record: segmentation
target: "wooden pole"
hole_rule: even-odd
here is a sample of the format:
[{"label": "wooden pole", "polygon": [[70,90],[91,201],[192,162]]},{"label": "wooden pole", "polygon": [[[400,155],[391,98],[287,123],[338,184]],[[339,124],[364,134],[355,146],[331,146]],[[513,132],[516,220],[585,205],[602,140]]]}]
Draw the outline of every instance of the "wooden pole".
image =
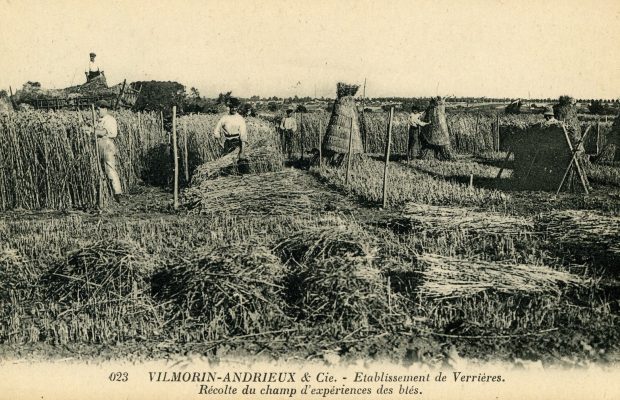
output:
[{"label": "wooden pole", "polygon": [[394,107],[391,107],[390,110],[388,128],[387,137],[387,141],[385,153],[385,161],[383,183],[383,208],[387,208],[387,201],[388,179],[388,166],[389,162],[391,141],[392,127],[393,119]]},{"label": "wooden pole", "polygon": [[363,92],[362,97],[362,107],[361,118],[363,130],[364,138],[364,149],[363,149],[365,153],[368,153],[368,147],[367,130],[365,118],[365,110],[364,112],[365,104],[366,80],[366,77],[364,80]]},{"label": "wooden pole", "polygon": [[346,175],[345,180],[345,184],[349,184],[350,171],[352,151],[353,123],[353,117],[352,115],[350,122],[350,130],[349,134],[350,134],[348,147],[347,162]]},{"label": "wooden pole", "polygon": [[499,114],[497,114],[496,117],[496,124],[495,126],[496,130],[495,134],[496,140],[496,151],[500,152],[500,121]]},{"label": "wooden pole", "polygon": [[321,117],[319,120],[319,144],[318,148],[319,152],[319,167],[322,167],[322,142],[324,137],[323,126],[323,121]]},{"label": "wooden pole", "polygon": [[188,149],[187,130],[187,126],[186,119],[184,119],[183,122],[183,136],[184,144],[183,142],[184,150],[184,166],[185,180],[186,184],[188,184],[190,179],[189,174],[189,167],[188,162],[189,164]]},{"label": "wooden pole", "polygon": [[174,163],[174,209],[178,209],[179,204],[178,199],[178,184],[179,172],[178,151],[177,144],[176,121],[176,106],[173,106],[172,111],[172,139]]},{"label": "wooden pole", "polygon": [[303,125],[303,113],[300,113],[300,133],[301,147],[300,145],[301,151],[301,156],[300,158],[302,162],[304,160],[305,144],[304,146],[305,137]]},{"label": "wooden pole", "polygon": [[104,185],[103,184],[103,172],[101,164],[101,160],[99,151],[97,135],[96,134],[96,129],[95,110],[94,105],[91,104],[91,118],[93,126],[93,134],[95,147],[96,161],[98,168],[98,207],[102,210],[104,206],[103,189]]},{"label": "wooden pole", "polygon": [[596,154],[598,155],[600,151],[600,117],[597,121],[597,125],[596,142]]}]

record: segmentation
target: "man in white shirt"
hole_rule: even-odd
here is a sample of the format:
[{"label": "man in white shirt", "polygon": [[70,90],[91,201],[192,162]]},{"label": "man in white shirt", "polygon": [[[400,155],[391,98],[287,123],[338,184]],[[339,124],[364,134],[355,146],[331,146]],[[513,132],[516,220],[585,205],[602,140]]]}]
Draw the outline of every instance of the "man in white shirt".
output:
[{"label": "man in white shirt", "polygon": [[288,155],[288,159],[292,159],[292,147],[293,135],[297,129],[297,125],[296,120],[291,109],[289,109],[285,112],[287,113],[286,117],[282,119],[280,126],[281,137],[282,149],[283,154]]},{"label": "man in white shirt", "polygon": [[101,100],[96,103],[96,108],[99,118],[95,127],[95,133],[97,137],[97,143],[100,159],[104,166],[106,176],[110,180],[116,201],[120,203],[123,197],[122,189],[116,163],[117,148],[114,140],[118,135],[118,128],[116,119],[108,112],[110,107],[108,101]]},{"label": "man in white shirt", "polygon": [[418,137],[419,129],[420,128],[429,124],[429,122],[424,122],[423,120],[425,112],[420,112],[419,108],[414,104],[411,109],[411,112],[408,118],[409,135],[408,148],[408,159],[411,157],[415,157],[415,144],[419,141]]},{"label": "man in white shirt", "polygon": [[100,70],[95,60],[96,56],[95,52],[91,52],[90,55],[90,60],[88,68],[88,81],[100,75]]},{"label": "man in white shirt", "polygon": [[229,114],[222,117],[217,124],[214,133],[214,137],[222,141],[223,155],[230,153],[239,147],[239,159],[245,158],[245,149],[247,145],[247,127],[244,119],[238,112],[239,104],[239,100],[235,98],[231,98],[229,101]]}]

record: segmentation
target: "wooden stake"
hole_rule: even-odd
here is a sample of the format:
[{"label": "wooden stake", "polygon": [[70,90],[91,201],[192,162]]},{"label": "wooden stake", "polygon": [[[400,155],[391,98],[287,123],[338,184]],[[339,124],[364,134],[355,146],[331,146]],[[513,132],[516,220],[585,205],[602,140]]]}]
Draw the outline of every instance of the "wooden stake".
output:
[{"label": "wooden stake", "polygon": [[186,184],[188,184],[190,179],[189,175],[188,154],[188,150],[187,129],[187,122],[185,118],[183,121],[183,136],[184,144],[183,142],[184,148],[184,166],[185,180]]},{"label": "wooden stake", "polygon": [[345,180],[345,184],[349,184],[350,170],[351,160],[352,156],[351,151],[352,153],[353,122],[353,117],[351,117],[350,124],[350,130],[349,134],[350,134],[348,147],[347,162],[346,175]]},{"label": "wooden stake", "polygon": [[394,107],[391,107],[390,110],[388,128],[387,137],[387,141],[385,153],[385,164],[384,168],[383,189],[383,208],[387,208],[387,201],[388,179],[388,166],[389,162],[391,141],[392,127],[393,119]]},{"label": "wooden stake", "polygon": [[102,210],[104,206],[103,189],[104,185],[103,184],[103,175],[104,173],[102,169],[97,137],[96,133],[96,129],[95,110],[94,105],[91,104],[91,116],[93,127],[93,134],[95,142],[95,146],[96,162],[98,166],[98,207]]},{"label": "wooden stake", "polygon": [[496,131],[495,133],[496,141],[496,151],[499,152],[500,150],[500,121],[499,114],[497,114],[496,117],[496,123],[495,127]]},{"label": "wooden stake", "polygon": [[583,173],[578,159],[577,158],[577,154],[579,146],[582,142],[584,142],[586,137],[589,132],[590,126],[586,131],[582,137],[582,139],[578,142],[574,148],[573,147],[565,127],[562,123],[562,126],[567,144],[572,154],[571,160],[565,172],[558,188],[555,195],[559,194],[559,193],[574,163],[581,182],[583,188],[586,194],[589,194],[585,177]]},{"label": "wooden stake", "polygon": [[305,138],[303,126],[303,113],[300,113],[300,130],[301,144],[300,149],[301,147],[301,156],[300,158],[302,162],[304,159],[305,146],[304,145]]},{"label": "wooden stake", "polygon": [[366,83],[366,79],[365,77],[364,82],[362,98],[361,104],[362,102],[362,109],[361,118],[364,136],[364,152],[367,153],[369,152],[368,145],[368,140],[367,129],[366,124],[364,106],[365,108],[365,101]]},{"label": "wooden stake", "polygon": [[321,169],[322,165],[322,147],[323,133],[322,131],[323,127],[322,122],[322,118],[319,118],[319,141],[318,145],[319,157],[319,166]]},{"label": "wooden stake", "polygon": [[177,145],[176,122],[176,106],[173,106],[172,111],[172,139],[174,163],[174,209],[178,209],[179,204],[178,199],[178,181],[179,173],[178,152]]},{"label": "wooden stake", "polygon": [[596,144],[596,154],[598,155],[600,151],[600,117],[597,121],[597,125]]},{"label": "wooden stake", "polygon": [[469,185],[470,188],[474,187],[473,186],[473,174],[470,174]]}]

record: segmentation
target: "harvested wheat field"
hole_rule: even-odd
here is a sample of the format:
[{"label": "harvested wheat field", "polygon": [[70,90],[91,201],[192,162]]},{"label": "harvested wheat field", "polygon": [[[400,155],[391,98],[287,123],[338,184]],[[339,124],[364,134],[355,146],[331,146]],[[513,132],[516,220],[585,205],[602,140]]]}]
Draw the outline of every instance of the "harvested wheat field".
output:
[{"label": "harvested wheat field", "polygon": [[[592,362],[617,362],[619,355],[618,231],[620,203],[615,167],[587,166],[598,174],[590,195],[513,190],[510,163],[502,164],[506,153],[458,154],[453,161],[416,160],[390,162],[387,209],[381,207],[384,160],[379,156],[355,155],[347,181],[345,164],[294,168],[284,164],[272,124],[255,118],[249,126],[254,138],[247,149],[249,164],[241,168],[234,157],[218,158],[218,146],[207,138],[217,119],[197,115],[181,118],[180,138],[187,137],[191,179],[181,190],[178,209],[174,208],[169,178],[154,186],[149,173],[153,153],[161,156],[166,139],[153,115],[120,114],[123,132],[132,132],[132,140],[119,156],[123,167],[123,185],[129,188],[129,204],[118,205],[107,199],[105,209],[95,210],[94,170],[74,155],[89,144],[76,126],[78,114],[36,114],[39,126],[66,141],[59,144],[77,168],[86,168],[81,181],[74,180],[70,192],[53,184],[72,172],[47,156],[45,143],[33,143],[30,151],[10,155],[11,166],[28,165],[32,156],[39,168],[23,169],[29,185],[10,186],[12,176],[4,171],[0,223],[0,264],[3,325],[0,329],[1,350],[4,355],[39,354],[49,357],[106,357],[165,358],[171,354],[193,352],[213,357],[229,352],[278,358],[319,358],[335,352],[340,358],[387,358],[395,362],[421,362],[439,366],[446,359],[446,346],[454,346],[460,356],[480,360],[516,360],[536,356],[544,362],[569,365]],[[3,120],[0,133],[13,141],[16,128],[26,130],[24,114]],[[500,179],[495,178],[502,165],[507,170]]]}]

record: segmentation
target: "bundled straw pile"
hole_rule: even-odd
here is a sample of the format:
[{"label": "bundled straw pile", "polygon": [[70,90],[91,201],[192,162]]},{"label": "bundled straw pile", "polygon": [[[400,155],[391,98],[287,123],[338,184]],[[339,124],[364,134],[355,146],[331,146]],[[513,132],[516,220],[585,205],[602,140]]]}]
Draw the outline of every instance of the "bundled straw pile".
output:
[{"label": "bundled straw pile", "polygon": [[154,278],[157,286],[156,292],[158,296],[166,300],[172,300],[175,305],[174,318],[182,324],[187,340],[210,340],[246,334],[263,333],[277,329],[288,322],[285,313],[285,304],[281,295],[284,289],[281,284],[286,272],[284,267],[276,257],[264,246],[252,243],[235,243],[212,248],[202,248],[179,260],[170,269],[159,274]]},{"label": "bundled straw pile", "polygon": [[547,213],[540,216],[538,222],[540,230],[546,233],[548,239],[556,251],[562,252],[563,257],[568,257],[578,262],[587,261],[607,267],[609,272],[613,274],[620,273],[618,267],[620,263],[620,217],[607,215],[598,212],[586,210],[566,210]]},{"label": "bundled straw pile", "polygon": [[[247,118],[246,123],[248,131],[248,145],[246,151],[246,158],[237,162],[238,152],[234,151],[222,157],[222,144],[220,140],[214,138],[213,133],[220,116],[204,115],[191,115],[180,118],[179,125],[180,144],[187,140],[188,146],[188,157],[193,186],[200,185],[205,181],[219,176],[243,173],[261,173],[281,170],[283,166],[283,157],[280,150],[274,127],[265,121],[255,118]],[[181,155],[184,151],[184,144],[181,148]]]},{"label": "bundled straw pile", "polygon": [[534,231],[534,226],[533,222],[521,217],[510,216],[494,212],[475,211],[467,208],[455,207],[436,206],[414,203],[408,203],[404,209],[403,217],[409,221],[409,225],[412,230],[416,230],[433,231],[437,232],[458,230],[473,233],[501,235],[519,235]]},{"label": "bundled straw pile", "polygon": [[69,341],[76,342],[104,343],[139,337],[146,338],[158,335],[163,323],[150,294],[151,288],[151,276],[154,269],[154,259],[135,243],[126,241],[97,241],[83,244],[80,249],[70,252],[66,261],[58,264],[44,277],[50,290],[49,297],[56,302],[57,319],[51,328],[56,341],[62,343]]},{"label": "bundled straw pile", "polygon": [[322,143],[322,151],[324,156],[330,158],[339,157],[343,154],[349,154],[349,143],[351,137],[351,153],[356,154],[363,153],[364,151],[361,139],[359,121],[357,109],[355,103],[354,96],[360,86],[338,83],[338,97],[335,102],[331,116],[324,139]]},{"label": "bundled straw pile", "polygon": [[561,285],[579,285],[583,281],[578,277],[566,272],[554,270],[546,266],[536,265],[517,264],[505,262],[490,262],[449,257],[432,254],[425,254],[418,257],[418,263],[423,269],[422,273],[424,282],[420,287],[420,296],[437,299],[455,297],[472,296],[487,291],[508,294],[524,293],[522,294],[547,293],[559,294]]},{"label": "bundled straw pile", "polygon": [[39,340],[39,331],[32,319],[31,311],[38,297],[36,284],[40,275],[28,260],[23,257],[15,250],[8,248],[0,248],[0,318],[3,322],[0,326],[0,342],[20,343],[24,341],[35,342]]},{"label": "bundled straw pile", "polygon": [[[18,208],[30,209],[47,208],[51,209],[84,208],[96,206],[99,174],[96,158],[93,133],[91,129],[81,129],[91,121],[90,112],[79,113],[72,111],[55,112],[23,111],[0,116],[0,210]],[[118,164],[122,187],[127,190],[141,179],[155,150],[166,141],[159,127],[159,123],[155,114],[139,114],[126,111],[113,112],[119,125],[118,136],[115,141],[119,150]]]},{"label": "bundled straw pile", "polygon": [[257,175],[232,176],[200,181],[185,191],[186,205],[192,212],[205,214],[216,213],[226,213],[248,215],[309,215],[329,209],[334,202],[342,203],[341,197],[325,189],[312,177],[298,170],[288,169],[284,171],[268,173]]},{"label": "bundled straw pile", "polygon": [[432,99],[426,111],[426,121],[431,123],[422,127],[421,150],[426,152],[426,149],[432,149],[435,153],[435,158],[447,159],[451,158],[450,150],[451,144],[445,109],[445,100],[439,97]]},{"label": "bundled straw pile", "polygon": [[378,266],[377,258],[380,250],[361,226],[338,218],[325,220],[321,225],[303,229],[291,235],[277,246],[276,250],[292,270],[292,274],[289,300],[298,310],[300,317],[311,322],[324,324],[323,331],[334,336],[347,332],[385,328],[399,311],[400,298],[391,294]]}]

